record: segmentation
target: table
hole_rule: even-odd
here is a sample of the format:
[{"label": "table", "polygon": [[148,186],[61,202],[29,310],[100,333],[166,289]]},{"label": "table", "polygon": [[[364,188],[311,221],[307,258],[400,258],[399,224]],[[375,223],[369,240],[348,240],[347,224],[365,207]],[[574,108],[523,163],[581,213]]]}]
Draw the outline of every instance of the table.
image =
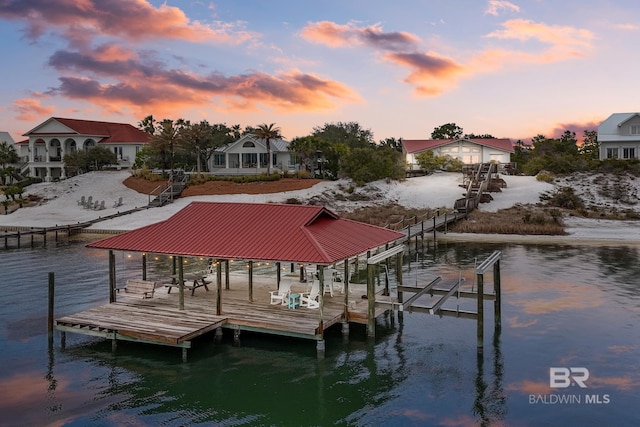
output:
[{"label": "table", "polygon": [[[207,285],[212,282],[206,280],[206,276],[202,276],[198,275],[199,276],[195,276],[185,277],[185,289],[191,290],[191,295],[193,296],[196,289],[200,287],[204,287],[206,291],[210,291],[209,290]],[[174,277],[171,284],[166,284],[163,286],[168,287],[168,294],[170,294],[172,287],[179,287],[179,284]],[[192,285],[187,285],[187,281],[192,281]]]},{"label": "table", "polygon": [[301,303],[300,298],[301,294],[299,293],[290,293],[288,297],[288,308],[291,309],[295,309],[296,307],[300,307]]}]

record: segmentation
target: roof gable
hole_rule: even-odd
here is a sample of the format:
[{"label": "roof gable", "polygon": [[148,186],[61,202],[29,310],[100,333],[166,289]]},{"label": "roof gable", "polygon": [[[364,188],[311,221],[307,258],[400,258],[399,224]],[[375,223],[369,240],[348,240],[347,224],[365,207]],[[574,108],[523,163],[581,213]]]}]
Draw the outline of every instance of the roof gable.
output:
[{"label": "roof gable", "polygon": [[282,261],[328,264],[353,256],[401,238],[403,234],[390,230],[339,218],[336,214],[323,207],[299,205],[271,204],[193,202],[170,218],[164,221],[92,243],[86,246],[97,248],[190,256],[197,256],[226,259],[244,259]]},{"label": "roof gable", "polygon": [[[247,142],[253,142],[257,148],[266,151],[266,143],[264,139],[257,138],[252,134],[246,134],[237,140],[215,150],[218,151],[231,152],[242,151],[243,144]],[[270,139],[270,147],[272,152],[284,152],[288,151],[289,143],[282,139]]]},{"label": "roof gable", "polygon": [[510,139],[506,138],[462,138],[460,139],[446,139],[412,140],[402,140],[403,148],[407,153],[417,153],[428,150],[431,150],[452,144],[457,144],[461,142],[467,142],[511,153],[515,152],[514,151],[513,145]]}]

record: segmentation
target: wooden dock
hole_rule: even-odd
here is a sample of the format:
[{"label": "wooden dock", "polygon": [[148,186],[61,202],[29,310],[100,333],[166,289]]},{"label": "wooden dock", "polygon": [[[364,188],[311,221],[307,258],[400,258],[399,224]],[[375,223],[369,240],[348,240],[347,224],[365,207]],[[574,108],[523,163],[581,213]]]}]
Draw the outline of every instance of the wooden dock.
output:
[{"label": "wooden dock", "polygon": [[[349,322],[366,324],[368,320],[367,301],[361,298],[366,285],[355,285],[349,295],[350,303],[345,311],[345,296],[336,290],[333,297],[325,293],[322,310],[299,307],[290,310],[287,305],[271,305],[269,291],[275,290],[275,278],[253,280],[253,301],[249,301],[249,295],[246,275],[232,274],[229,289],[222,288],[222,315],[216,315],[216,286],[209,286],[209,292],[203,287],[196,290],[193,296],[187,291],[184,297],[184,310],[179,309],[179,292],[168,293],[169,289],[161,285],[156,289],[153,298],[132,297],[123,293],[118,294],[115,302],[56,319],[54,328],[64,333],[68,332],[111,339],[115,347],[116,340],[125,340],[183,348],[183,359],[186,360],[186,350],[191,347],[192,340],[220,328],[231,329],[237,335],[242,331],[248,331],[301,338],[319,341],[323,339],[322,332],[318,330],[321,312],[323,329]],[[291,292],[304,292],[309,287],[304,283],[294,283]],[[387,309],[381,307],[376,309],[376,317]]]}]

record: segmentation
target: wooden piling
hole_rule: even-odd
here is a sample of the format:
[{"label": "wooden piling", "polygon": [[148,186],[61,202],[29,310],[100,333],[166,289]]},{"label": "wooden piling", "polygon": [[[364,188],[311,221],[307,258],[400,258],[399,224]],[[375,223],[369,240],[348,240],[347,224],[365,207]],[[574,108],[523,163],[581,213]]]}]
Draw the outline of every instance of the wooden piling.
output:
[{"label": "wooden piling", "polygon": [[147,260],[146,253],[143,253],[142,256],[142,280],[147,280]]},{"label": "wooden piling", "polygon": [[494,293],[495,297],[494,304],[494,326],[496,331],[499,332],[501,329],[501,290],[500,267],[500,262],[497,260],[493,267],[494,283]]},{"label": "wooden piling", "polygon": [[[179,309],[184,311],[184,275],[183,256],[177,257],[179,263],[178,268],[178,273],[179,293]],[[175,265],[176,259],[175,255],[173,258],[174,262],[174,267]]]},{"label": "wooden piling", "polygon": [[53,340],[54,322],[54,293],[55,285],[54,272],[49,272],[48,277],[48,315],[47,324],[48,336],[49,340]]},{"label": "wooden piling", "polygon": [[484,299],[483,291],[484,285],[484,274],[477,274],[477,349],[478,353],[483,353],[483,347],[484,325],[484,311],[483,307]]},{"label": "wooden piling", "polygon": [[[216,300],[216,315],[222,315],[222,271],[221,273],[222,265],[221,260],[217,260],[216,265],[216,287],[217,291]],[[226,270],[227,278],[228,278],[228,266]],[[227,280],[227,287],[228,285],[228,279]]]}]

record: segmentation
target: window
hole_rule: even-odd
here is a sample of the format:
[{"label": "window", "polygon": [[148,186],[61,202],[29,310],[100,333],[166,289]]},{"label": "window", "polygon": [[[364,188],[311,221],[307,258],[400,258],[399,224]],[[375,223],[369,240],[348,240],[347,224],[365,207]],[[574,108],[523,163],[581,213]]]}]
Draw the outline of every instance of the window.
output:
[{"label": "window", "polygon": [[257,167],[257,153],[242,153],[242,167],[245,168],[253,168]]},{"label": "window", "polygon": [[606,151],[606,158],[610,159],[614,159],[619,157],[618,154],[618,148],[607,148]]},{"label": "window", "polygon": [[622,158],[624,159],[628,159],[635,158],[635,148],[623,148],[623,154]]},{"label": "window", "polygon": [[260,167],[266,167],[268,162],[267,159],[267,153],[260,153],[259,157],[260,159]]},{"label": "window", "polygon": [[630,128],[630,134],[633,135],[640,135],[640,125],[631,125]]},{"label": "window", "polygon": [[255,145],[254,143],[250,141],[247,141],[243,143],[243,147],[247,148],[251,148],[256,146]]},{"label": "window", "polygon": [[239,154],[237,153],[230,153],[229,156],[229,167],[232,168],[239,168],[240,166],[239,158]]},{"label": "window", "polygon": [[213,166],[217,168],[224,168],[226,165],[226,161],[225,163],[226,158],[225,153],[214,153],[213,158]]}]

